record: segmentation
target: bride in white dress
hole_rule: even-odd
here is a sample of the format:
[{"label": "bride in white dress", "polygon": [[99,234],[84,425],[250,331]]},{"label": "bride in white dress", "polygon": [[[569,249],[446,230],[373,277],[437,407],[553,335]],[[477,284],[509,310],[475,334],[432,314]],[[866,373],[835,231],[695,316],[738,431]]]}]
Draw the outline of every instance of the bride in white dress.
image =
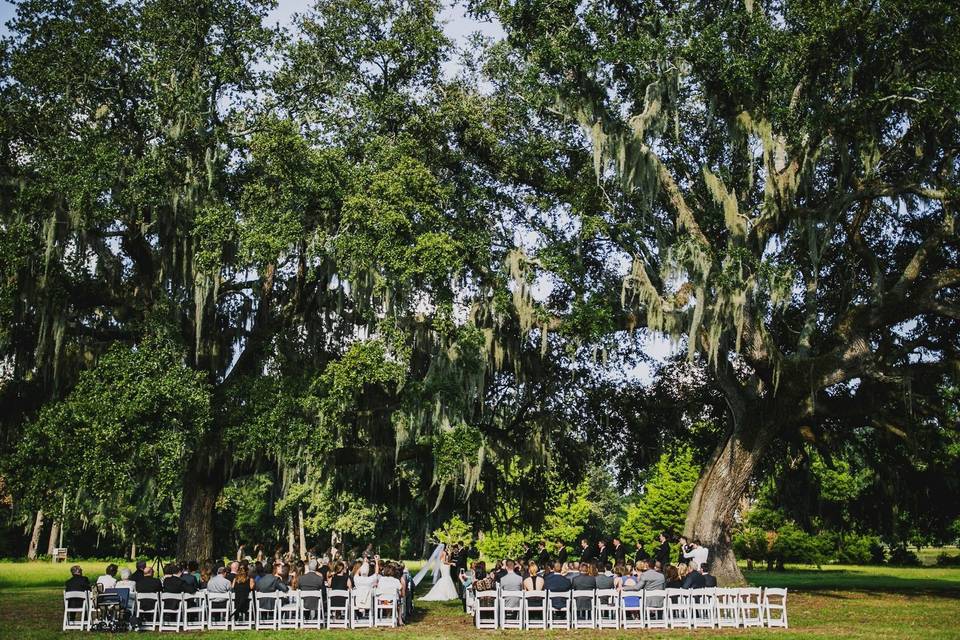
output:
[{"label": "bride in white dress", "polygon": [[438,545],[428,562],[414,579],[415,584],[419,584],[418,578],[422,579],[422,577],[429,568],[433,568],[434,585],[426,595],[419,599],[423,601],[443,601],[458,600],[459,596],[450,573],[451,562],[448,560],[446,550],[443,545]]}]

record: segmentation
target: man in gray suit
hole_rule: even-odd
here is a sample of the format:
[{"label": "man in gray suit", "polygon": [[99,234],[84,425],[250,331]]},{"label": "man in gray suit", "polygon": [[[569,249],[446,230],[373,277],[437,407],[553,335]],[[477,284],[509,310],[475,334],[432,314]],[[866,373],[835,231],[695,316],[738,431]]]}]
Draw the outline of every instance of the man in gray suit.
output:
[{"label": "man in gray suit", "polygon": [[[514,560],[507,560],[505,565],[507,571],[499,580],[501,591],[506,592],[523,592],[523,582],[521,577],[516,571],[516,565]],[[520,597],[504,597],[504,603],[506,607],[520,607]]]},{"label": "man in gray suit", "polygon": [[[637,589],[646,591],[661,590],[665,589],[665,579],[663,574],[651,568],[649,561],[642,561],[642,565],[644,569],[639,576]],[[652,606],[661,606],[662,602],[662,598],[656,598],[651,600]]]},{"label": "man in gray suit", "polygon": [[[303,591],[320,591],[323,595],[322,597],[325,602],[326,590],[325,578],[317,572],[318,562],[315,558],[310,560],[307,566],[307,570],[299,580],[299,588]],[[305,612],[317,612],[320,608],[320,598],[314,597],[306,597],[302,599]]]}]

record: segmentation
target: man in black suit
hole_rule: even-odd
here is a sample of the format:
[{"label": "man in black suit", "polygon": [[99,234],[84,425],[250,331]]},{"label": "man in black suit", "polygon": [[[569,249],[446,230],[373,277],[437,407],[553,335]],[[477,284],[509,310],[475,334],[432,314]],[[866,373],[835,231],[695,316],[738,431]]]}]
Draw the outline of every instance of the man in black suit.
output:
[{"label": "man in black suit", "polygon": [[701,589],[706,587],[704,576],[699,572],[699,565],[694,561],[690,561],[690,570],[687,574],[682,584],[682,588],[687,589]]},{"label": "man in black suit", "polygon": [[717,586],[717,581],[715,577],[710,574],[710,564],[703,564],[701,567],[701,572],[703,577],[704,583],[705,588],[713,588]]},{"label": "man in black suit", "polygon": [[136,569],[131,575],[129,579],[138,584],[138,592],[139,590],[139,581],[143,578],[144,574],[144,570],[147,565],[146,561],[136,561]]},{"label": "man in black suit", "polygon": [[[70,568],[71,577],[65,583],[65,592],[76,591],[81,591],[85,592],[90,591],[90,582],[88,578],[82,574],[82,569],[79,565],[75,565]],[[72,608],[78,608],[83,605],[83,600],[75,598],[71,598],[68,605]]]},{"label": "man in black suit", "polygon": [[155,577],[154,574],[153,568],[149,567],[145,567],[143,571],[144,575],[137,584],[137,593],[160,593],[163,589],[163,585],[160,580]]},{"label": "man in black suit", "polygon": [[[568,592],[571,588],[571,581],[561,574],[564,566],[559,562],[555,562],[553,566],[553,571],[545,575],[544,582],[545,589],[551,592]],[[554,599],[552,603],[554,607],[559,608],[563,607],[566,602],[564,599]]]},{"label": "man in black suit", "polygon": [[181,573],[180,578],[183,583],[183,593],[194,594],[198,591],[199,585],[190,565],[185,565]]},{"label": "man in black suit", "polygon": [[463,541],[458,541],[452,557],[452,562],[450,570],[451,576],[460,598],[465,601],[465,596],[463,584],[459,577],[461,571],[466,571],[469,559],[470,550]]},{"label": "man in black suit", "polygon": [[645,550],[643,542],[638,540],[636,543],[635,548],[634,564],[639,565],[641,561],[650,560],[650,554]]},{"label": "man in black suit", "polygon": [[522,543],[523,552],[520,559],[524,568],[532,560],[534,556],[534,552],[530,544],[526,542]]},{"label": "man in black suit", "polygon": [[609,561],[610,551],[606,544],[605,540],[602,538],[597,541],[597,553],[593,561],[595,565],[602,568]]},{"label": "man in black suit", "polygon": [[536,559],[536,563],[541,570],[546,570],[550,562],[550,555],[546,548],[546,542],[541,540],[538,544]]},{"label": "man in black suit", "polygon": [[185,587],[184,583],[180,576],[180,569],[175,563],[169,563],[164,568],[164,577],[162,583],[162,589],[164,593],[184,593]]},{"label": "man in black suit", "polygon": [[612,551],[613,563],[615,566],[620,565],[626,565],[626,549],[619,537],[614,537],[612,543],[613,541]]},{"label": "man in black suit", "polygon": [[596,556],[594,551],[591,547],[587,539],[583,538],[580,542],[581,549],[580,558],[580,562],[585,563],[594,562]]},{"label": "man in black suit", "polygon": [[554,542],[555,550],[555,560],[565,565],[568,559],[568,555],[565,544],[558,540]]},{"label": "man in black suit", "polygon": [[655,556],[655,560],[661,562],[661,567],[665,570],[666,566],[670,564],[670,545],[668,541],[668,535],[663,531],[659,536],[660,545]]}]

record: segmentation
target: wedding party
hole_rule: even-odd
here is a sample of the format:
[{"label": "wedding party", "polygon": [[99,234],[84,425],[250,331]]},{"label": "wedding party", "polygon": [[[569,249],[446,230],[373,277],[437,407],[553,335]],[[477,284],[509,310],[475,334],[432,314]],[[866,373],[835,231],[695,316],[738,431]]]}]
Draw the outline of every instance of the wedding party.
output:
[{"label": "wedding party", "polygon": [[0,637],[40,640],[99,633],[184,634],[285,639],[320,631],[358,640],[376,632],[407,640],[474,640],[491,635],[687,638],[704,636],[960,640],[960,234],[960,4],[953,0],[643,0],[0,0]]}]

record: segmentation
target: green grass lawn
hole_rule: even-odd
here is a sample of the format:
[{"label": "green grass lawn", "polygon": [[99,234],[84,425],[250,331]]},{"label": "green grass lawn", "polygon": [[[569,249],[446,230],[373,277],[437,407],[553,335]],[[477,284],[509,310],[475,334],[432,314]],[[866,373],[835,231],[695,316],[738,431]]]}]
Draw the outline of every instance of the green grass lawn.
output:
[{"label": "green grass lawn", "polygon": [[[751,583],[761,586],[787,586],[790,590],[788,605],[791,629],[787,631],[773,629],[743,630],[655,631],[645,630],[615,631],[477,631],[454,603],[418,603],[414,620],[406,628],[356,631],[208,632],[191,634],[227,640],[243,637],[291,639],[328,633],[346,640],[358,640],[374,634],[388,635],[401,639],[479,638],[493,636],[547,636],[559,638],[631,637],[656,638],[702,638],[716,636],[727,638],[860,638],[874,640],[889,638],[960,638],[960,569],[839,566],[830,566],[823,569],[792,567],[786,572],[751,571],[746,574]],[[32,563],[0,562],[0,638],[35,640],[59,637],[62,611],[61,588],[68,575],[68,566],[37,562]],[[102,572],[107,562],[80,562],[86,575],[95,577]]]}]

